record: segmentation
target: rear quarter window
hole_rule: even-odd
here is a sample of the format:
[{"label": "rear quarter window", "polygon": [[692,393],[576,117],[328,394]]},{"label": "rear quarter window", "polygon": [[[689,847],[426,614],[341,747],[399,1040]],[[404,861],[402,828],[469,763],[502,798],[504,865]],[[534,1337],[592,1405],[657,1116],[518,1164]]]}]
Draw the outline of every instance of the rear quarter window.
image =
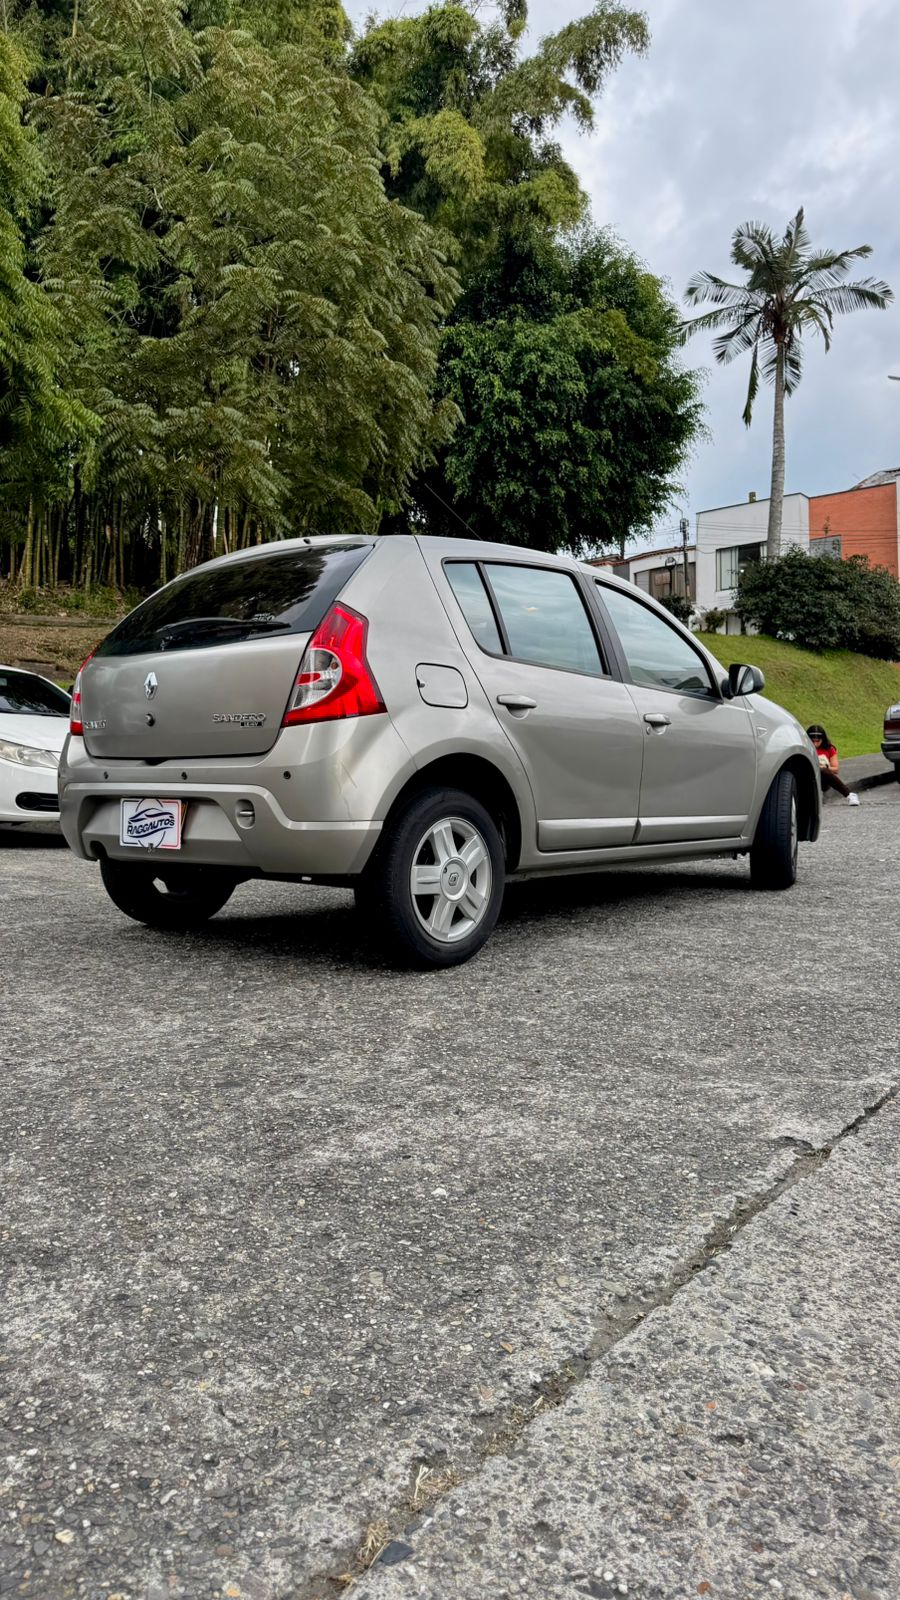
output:
[{"label": "rear quarter window", "polygon": [[201,568],[183,575],[137,608],[107,636],[96,652],[96,656],[120,656],[212,647],[219,644],[314,631],[373,547],[368,541],[334,543],[262,553],[252,551],[221,566]]},{"label": "rear quarter window", "polygon": [[454,561],[445,564],[446,575],[475,640],[485,650],[491,653],[502,654],[503,646],[494,613],[477,564],[473,562]]}]

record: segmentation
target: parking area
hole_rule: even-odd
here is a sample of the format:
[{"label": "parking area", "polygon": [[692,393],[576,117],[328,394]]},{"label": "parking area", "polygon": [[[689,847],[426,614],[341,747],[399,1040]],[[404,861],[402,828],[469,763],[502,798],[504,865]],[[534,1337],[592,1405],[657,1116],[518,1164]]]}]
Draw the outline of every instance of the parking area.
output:
[{"label": "parking area", "polygon": [[[789,895],[752,894],[745,862],[705,863],[514,886],[496,936],[476,963],[442,974],[398,974],[383,966],[346,893],[248,884],[202,935],[171,939],[125,922],[104,897],[96,871],[44,836],[17,832],[0,839],[0,947],[4,977],[0,1109],[0,1590],[38,1600],[242,1596],[279,1600],[338,1594],[385,1545],[388,1555],[362,1584],[398,1583],[410,1526],[489,1473],[502,1510],[503,1462],[569,1412],[557,1403],[600,1369],[655,1304],[676,1308],[691,1279],[793,1175],[801,1181],[861,1117],[872,1129],[899,1077],[895,1034],[900,786],[867,793],[859,809],[828,806],[821,843],[801,846],[801,883]],[[526,1591],[526,1583],[487,1563],[480,1579],[409,1580],[402,1593],[471,1600]],[[562,1592],[612,1595],[601,1556]],[[854,1510],[859,1538],[877,1548],[883,1507]],[[853,1599],[890,1593],[868,1569]],[[630,1594],[692,1594],[698,1585],[653,1589],[650,1578]]]}]

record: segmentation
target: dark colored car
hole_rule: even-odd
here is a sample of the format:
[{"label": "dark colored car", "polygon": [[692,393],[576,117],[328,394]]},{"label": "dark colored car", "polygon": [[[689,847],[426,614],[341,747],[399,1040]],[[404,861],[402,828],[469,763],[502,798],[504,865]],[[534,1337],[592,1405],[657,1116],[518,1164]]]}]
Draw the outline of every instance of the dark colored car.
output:
[{"label": "dark colored car", "polygon": [[886,759],[894,764],[895,776],[900,783],[900,702],[889,707],[885,714],[883,729],[883,736],[882,751]]}]

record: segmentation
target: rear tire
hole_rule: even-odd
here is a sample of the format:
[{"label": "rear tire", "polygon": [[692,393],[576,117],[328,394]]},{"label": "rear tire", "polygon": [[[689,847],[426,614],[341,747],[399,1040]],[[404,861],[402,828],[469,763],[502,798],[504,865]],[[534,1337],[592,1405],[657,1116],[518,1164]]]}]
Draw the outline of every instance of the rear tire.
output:
[{"label": "rear tire", "polygon": [[894,776],[896,781],[900,784],[900,762],[896,762],[894,765]]},{"label": "rear tire", "polygon": [[751,884],[756,890],[779,891],[792,887],[797,879],[799,832],[799,817],[796,779],[790,771],[783,769],[775,777],[765,800],[750,853]]},{"label": "rear tire", "polygon": [[102,881],[109,897],[120,911],[132,919],[149,927],[172,932],[183,932],[199,928],[223,908],[233,893],[238,881],[233,873],[215,867],[180,865],[160,867],[105,858],[100,863]]},{"label": "rear tire", "polygon": [[487,942],[499,915],[505,887],[505,855],[499,828],[480,802],[462,792],[441,788],[420,795],[394,820],[380,842],[375,858],[355,891],[357,904],[373,931],[384,940],[400,964],[425,970],[458,966],[471,958]]}]

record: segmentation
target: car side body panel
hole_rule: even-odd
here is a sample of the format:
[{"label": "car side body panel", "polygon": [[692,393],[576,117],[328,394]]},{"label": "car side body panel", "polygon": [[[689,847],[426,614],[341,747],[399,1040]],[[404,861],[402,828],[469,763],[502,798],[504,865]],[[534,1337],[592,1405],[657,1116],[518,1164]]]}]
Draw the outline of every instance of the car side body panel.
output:
[{"label": "car side body panel", "polygon": [[[618,677],[582,674],[488,653],[475,641],[446,573],[446,542],[427,540],[425,556],[434,585],[490,715],[489,737],[496,748],[498,735],[513,749],[517,766],[525,773],[535,826],[523,828],[522,864],[535,865],[562,852],[599,850],[632,844],[636,833],[643,754],[642,735],[630,695]],[[508,547],[471,545],[462,554],[472,560],[475,554],[497,563],[556,569],[568,567],[574,580],[579,582],[576,565]],[[451,541],[451,558],[460,559],[459,542]]]}]

